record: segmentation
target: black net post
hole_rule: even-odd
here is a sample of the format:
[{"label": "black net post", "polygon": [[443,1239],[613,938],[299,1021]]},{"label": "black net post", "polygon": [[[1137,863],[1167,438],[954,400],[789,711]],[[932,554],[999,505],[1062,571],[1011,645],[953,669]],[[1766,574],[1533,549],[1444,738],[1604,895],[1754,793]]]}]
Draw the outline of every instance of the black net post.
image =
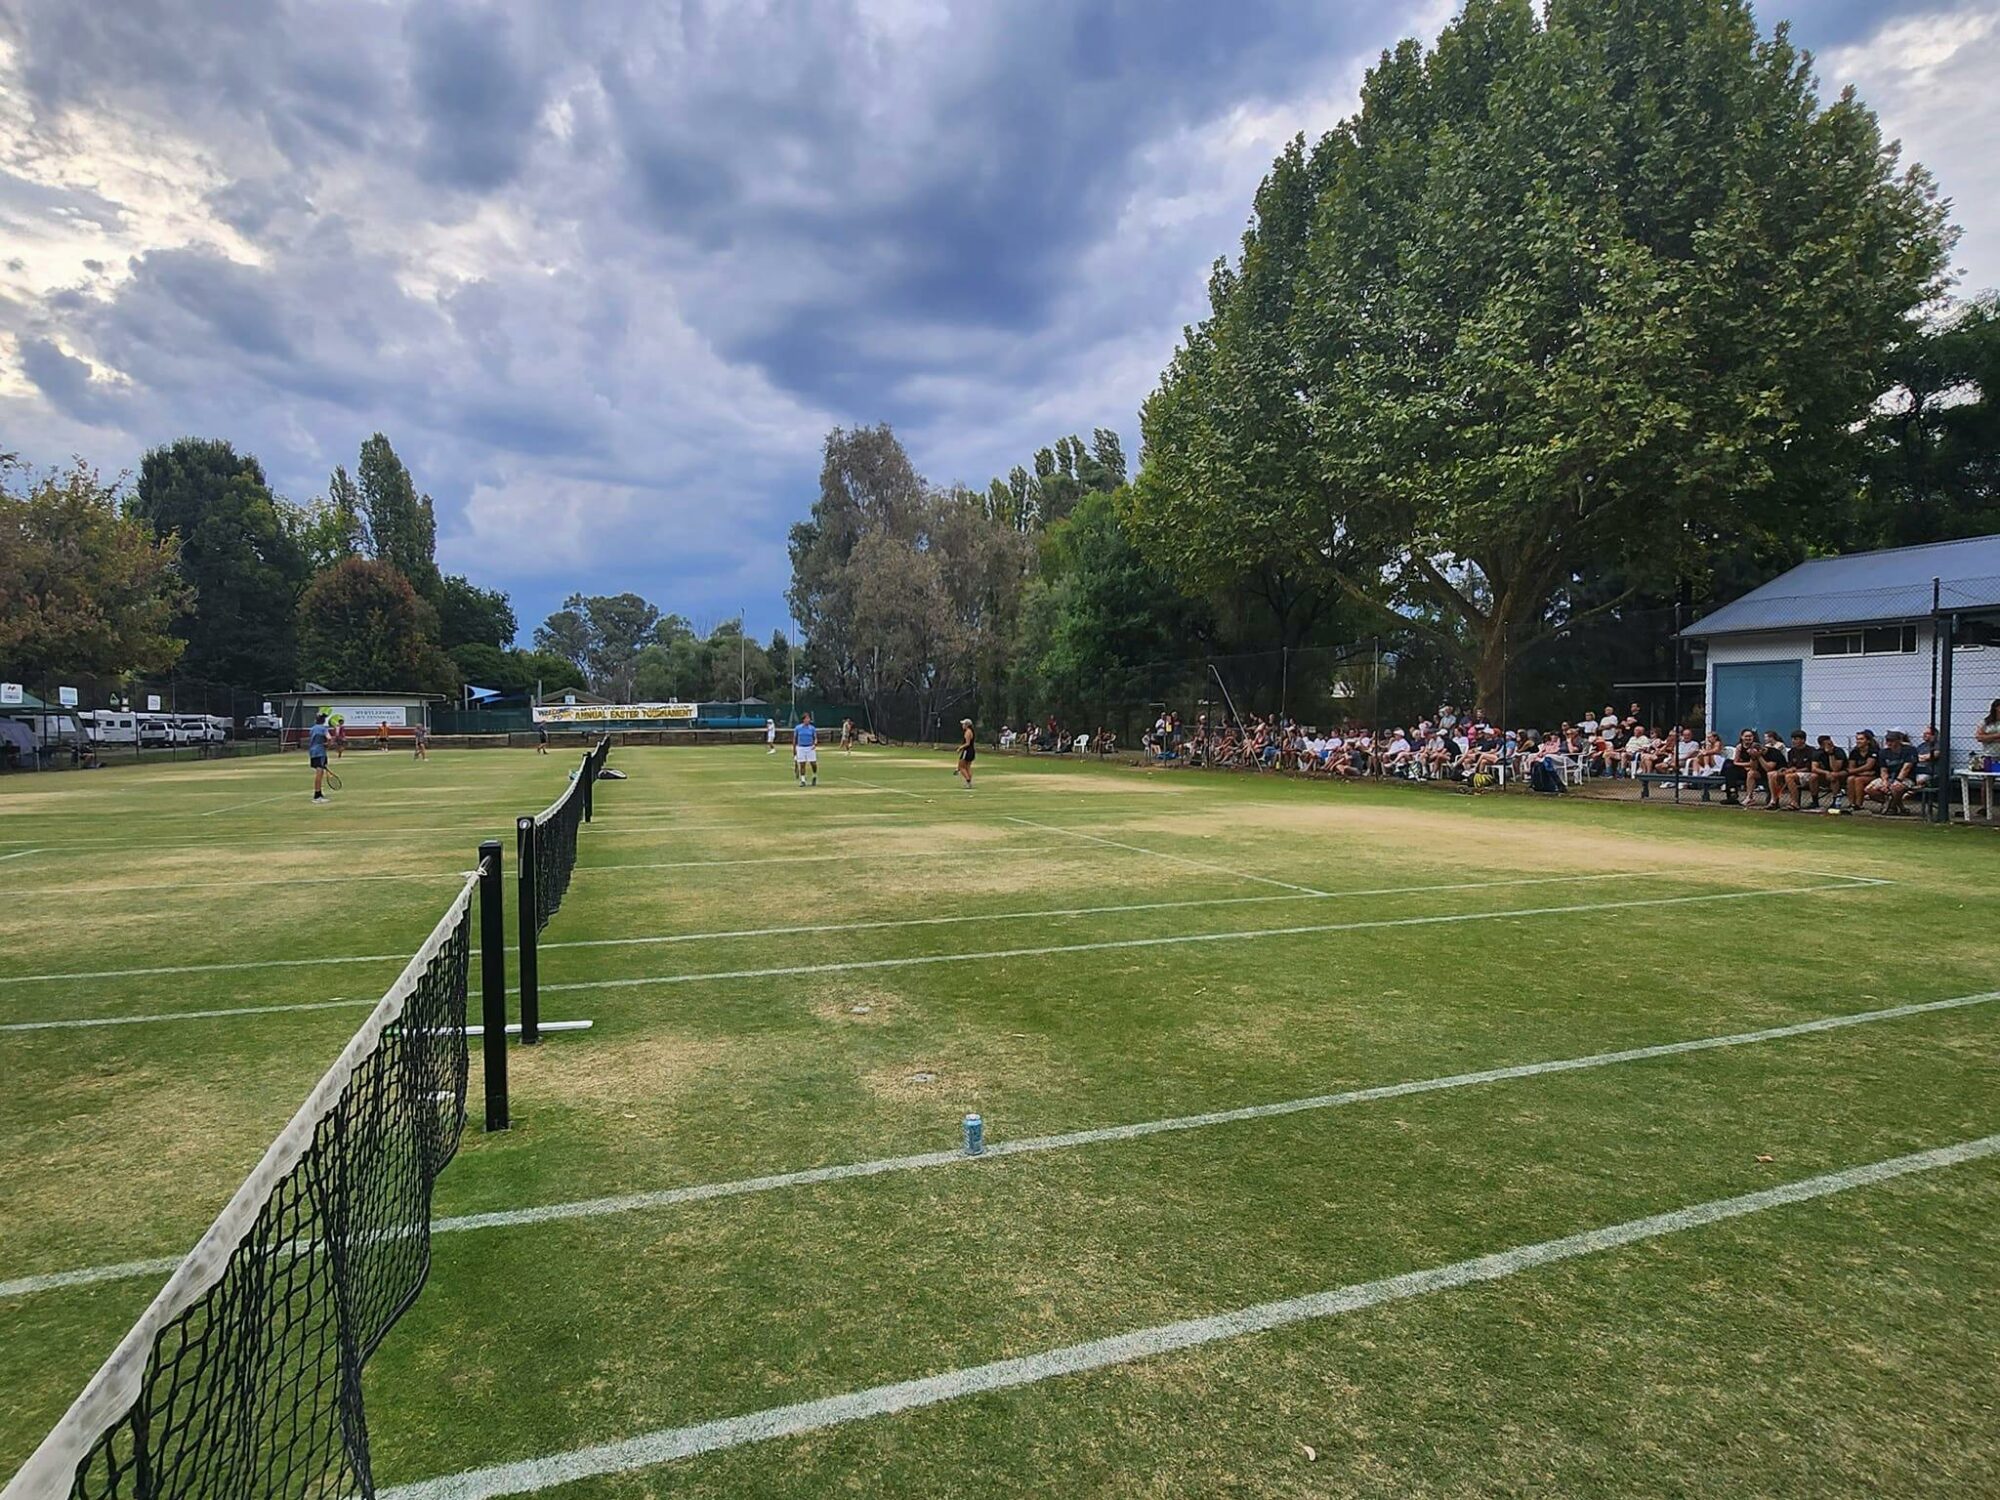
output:
[{"label": "black net post", "polygon": [[1943,762],[1933,775],[1935,819],[1949,825],[1956,772],[1964,767],[1954,765],[1952,748],[1954,731],[1952,707],[1954,689],[1953,662],[1957,639],[1958,617],[1952,612],[1943,612],[1934,619],[1934,631],[1939,635],[1934,648],[1939,652],[1938,683],[1938,743]]},{"label": "black net post", "polygon": [[499,839],[484,840],[479,848],[480,885],[479,889],[485,1128],[490,1133],[509,1128],[507,1071],[502,848]]},{"label": "black net post", "polygon": [[524,1045],[535,1045],[539,1040],[539,1012],[537,946],[541,922],[537,884],[536,823],[534,817],[517,818],[517,858],[521,1040]]},{"label": "black net post", "polygon": [[594,787],[599,763],[597,752],[594,750],[584,755],[579,773],[583,781],[583,806],[582,817],[584,822],[588,823],[592,820]]}]

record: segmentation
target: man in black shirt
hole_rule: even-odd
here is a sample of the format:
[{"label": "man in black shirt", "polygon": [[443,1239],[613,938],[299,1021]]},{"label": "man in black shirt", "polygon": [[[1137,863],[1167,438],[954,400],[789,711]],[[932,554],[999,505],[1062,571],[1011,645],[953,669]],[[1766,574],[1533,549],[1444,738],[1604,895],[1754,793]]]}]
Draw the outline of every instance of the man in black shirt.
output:
[{"label": "man in black shirt", "polygon": [[1776,771],[1772,784],[1773,789],[1772,806],[1777,806],[1779,790],[1790,791],[1792,811],[1804,810],[1806,796],[1814,792],[1813,777],[1817,762],[1804,731],[1796,728],[1791,734],[1789,747],[1774,750],[1767,760],[1782,757],[1782,768]]},{"label": "man in black shirt", "polygon": [[1848,808],[1857,813],[1864,808],[1868,788],[1878,777],[1880,770],[1880,748],[1871,730],[1863,729],[1858,731],[1853,745],[1847,753],[1846,793]]}]

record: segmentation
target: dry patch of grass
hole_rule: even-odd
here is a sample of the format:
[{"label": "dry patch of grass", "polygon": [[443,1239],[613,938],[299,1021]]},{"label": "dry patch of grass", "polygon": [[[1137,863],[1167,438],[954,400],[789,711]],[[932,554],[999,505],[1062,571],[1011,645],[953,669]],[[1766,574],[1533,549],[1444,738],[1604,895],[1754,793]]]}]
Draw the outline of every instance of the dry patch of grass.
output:
[{"label": "dry patch of grass", "polygon": [[838,992],[816,1002],[812,1007],[812,1013],[823,1022],[838,1026],[880,1027],[892,1021],[902,1022],[917,1018],[902,994],[881,985],[859,982],[840,985]]},{"label": "dry patch of grass", "polygon": [[575,1105],[659,1107],[660,1100],[684,1089],[693,1079],[716,1069],[748,1065],[747,1043],[696,1037],[649,1027],[645,1032],[621,1035],[593,1034],[581,1040],[554,1036],[535,1047],[515,1048],[510,1055],[510,1090],[519,1089],[524,1097],[545,1096]]},{"label": "dry patch of grass", "polygon": [[1655,862],[1664,873],[1700,864],[1685,848],[1651,845],[1633,834],[1547,824],[1535,828],[1530,843],[1517,825],[1469,820],[1461,807],[1395,809],[1355,802],[1295,802],[1281,804],[1244,802],[1198,812],[1125,820],[1115,836],[1137,837],[1149,833],[1176,838],[1239,838],[1247,836],[1339,835],[1341,843],[1326,845],[1327,855],[1337,857],[1365,848],[1406,860],[1416,851],[1430,851],[1434,859],[1471,866],[1473,875],[1492,868],[1525,874],[1584,873],[1642,869]]}]

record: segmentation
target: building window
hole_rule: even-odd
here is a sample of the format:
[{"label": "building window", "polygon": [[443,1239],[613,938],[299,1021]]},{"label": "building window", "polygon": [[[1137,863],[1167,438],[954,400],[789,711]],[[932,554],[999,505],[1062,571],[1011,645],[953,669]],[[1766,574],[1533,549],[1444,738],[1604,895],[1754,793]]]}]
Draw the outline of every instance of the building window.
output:
[{"label": "building window", "polygon": [[1851,631],[1816,633],[1813,638],[1813,653],[1816,657],[1868,655],[1913,654],[1917,649],[1917,627],[1913,625],[1873,627]]}]

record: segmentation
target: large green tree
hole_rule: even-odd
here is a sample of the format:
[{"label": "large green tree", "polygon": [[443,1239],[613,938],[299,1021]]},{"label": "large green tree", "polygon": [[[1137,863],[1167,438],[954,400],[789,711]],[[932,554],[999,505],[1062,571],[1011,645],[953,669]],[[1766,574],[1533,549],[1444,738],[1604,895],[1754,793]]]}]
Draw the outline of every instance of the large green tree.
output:
[{"label": "large green tree", "polygon": [[355,485],[369,556],[401,571],[423,598],[437,600],[442,580],[435,558],[436,528],[434,505],[429,495],[419,493],[411,475],[386,436],[377,431],[362,443]]},{"label": "large green tree", "polygon": [[309,570],[306,551],[253,455],[238,454],[227,441],[185,438],[145,453],[127,511],[159,535],[179,537],[179,569],[193,591],[177,628],[189,643],[179,666],[191,675],[252,687],[289,687],[296,674],[295,610]]},{"label": "large green tree", "polygon": [[[1762,37],[1742,0],[1469,1],[1430,51],[1407,41],[1367,75],[1361,111],[1310,151],[1294,146],[1273,172],[1239,271],[1218,270],[1209,318],[1191,332],[1145,414],[1146,455],[1134,525],[1149,554],[1194,588],[1214,581],[1212,554],[1238,525],[1248,539],[1231,564],[1264,556],[1380,610],[1439,621],[1438,640],[1463,655],[1487,707],[1496,707],[1506,656],[1581,621],[1581,584],[1615,570],[1635,589],[1699,577],[1718,536],[1775,530],[1852,474],[1856,427],[1888,380],[1891,355],[1940,284],[1950,238],[1931,182],[1918,167],[1900,171],[1872,116],[1851,93],[1822,104],[1806,61],[1784,31]],[[1258,275],[1266,239],[1287,245],[1278,282]],[[1310,195],[1302,260],[1290,225]]]},{"label": "large green tree", "polygon": [[830,696],[851,697],[860,693],[874,656],[874,645],[856,632],[857,614],[852,560],[856,548],[869,533],[886,533],[908,541],[915,535],[927,488],[888,425],[831,431],[825,442],[819,492],[808,519],[791,527],[789,544],[793,578],[787,595],[793,618],[804,630],[803,670],[818,690]]},{"label": "large green tree", "polygon": [[170,632],[189,591],[176,572],[177,538],[157,536],[148,525],[120,514],[118,491],[81,462],[17,489],[6,481],[10,464],[0,460],[0,662],[9,676],[39,685],[62,673],[114,676],[167,670],[181,654],[184,643]]},{"label": "large green tree", "polygon": [[1341,596],[1340,573],[1366,576],[1375,560],[1340,528],[1311,434],[1294,326],[1315,215],[1341,153],[1331,137],[1309,151],[1301,139],[1288,144],[1257,191],[1237,266],[1216,265],[1209,282],[1212,317],[1187,333],[1158,389],[1141,411],[1146,457],[1128,507],[1127,524],[1149,559],[1190,595],[1208,599],[1261,645],[1299,646],[1330,616]]},{"label": "large green tree", "polygon": [[873,723],[894,733],[929,735],[939,732],[950,714],[998,706],[1022,587],[1033,558],[1032,546],[1012,515],[997,512],[989,497],[960,488],[938,489],[923,481],[892,432],[884,426],[831,432],[826,445],[819,495],[809,519],[791,530],[793,578],[788,598],[806,637],[797,663],[800,677],[819,695],[866,703]]},{"label": "large green tree", "polygon": [[587,674],[592,690],[626,702],[634,695],[641,653],[653,641],[661,618],[658,608],[637,594],[628,592],[609,596],[569,595],[562,609],[551,614],[535,632],[536,647],[574,663]]},{"label": "large green tree", "polygon": [[470,642],[447,650],[464,684],[493,689],[511,697],[529,697],[540,691],[544,696],[569,688],[581,689],[588,685],[582,671],[566,659],[542,652],[505,649],[483,642]]},{"label": "large green tree", "polygon": [[1085,498],[1067,519],[1050,528],[1043,541],[1040,573],[1028,586],[1014,651],[1033,700],[1019,705],[1021,711],[1060,710],[1066,715],[1097,711],[1106,700],[1146,696],[1144,665],[1200,651],[1201,614],[1139,550],[1125,528],[1123,496],[1097,493]]},{"label": "large green tree", "polygon": [[1955,306],[1897,350],[1890,365],[1892,390],[1871,415],[1866,431],[1867,459],[1849,544],[1860,547],[1893,546],[2000,532],[2000,295],[1989,292]]},{"label": "large green tree", "polygon": [[441,580],[435,604],[439,615],[441,640],[447,650],[466,644],[481,643],[501,648],[511,645],[519,626],[508,596],[502,591],[478,587],[461,575],[445,575]]},{"label": "large green tree", "polygon": [[436,611],[418,595],[403,571],[381,561],[350,557],[317,576],[304,592],[298,607],[300,669],[303,676],[333,689],[456,693],[460,680],[456,666],[437,643]]}]

